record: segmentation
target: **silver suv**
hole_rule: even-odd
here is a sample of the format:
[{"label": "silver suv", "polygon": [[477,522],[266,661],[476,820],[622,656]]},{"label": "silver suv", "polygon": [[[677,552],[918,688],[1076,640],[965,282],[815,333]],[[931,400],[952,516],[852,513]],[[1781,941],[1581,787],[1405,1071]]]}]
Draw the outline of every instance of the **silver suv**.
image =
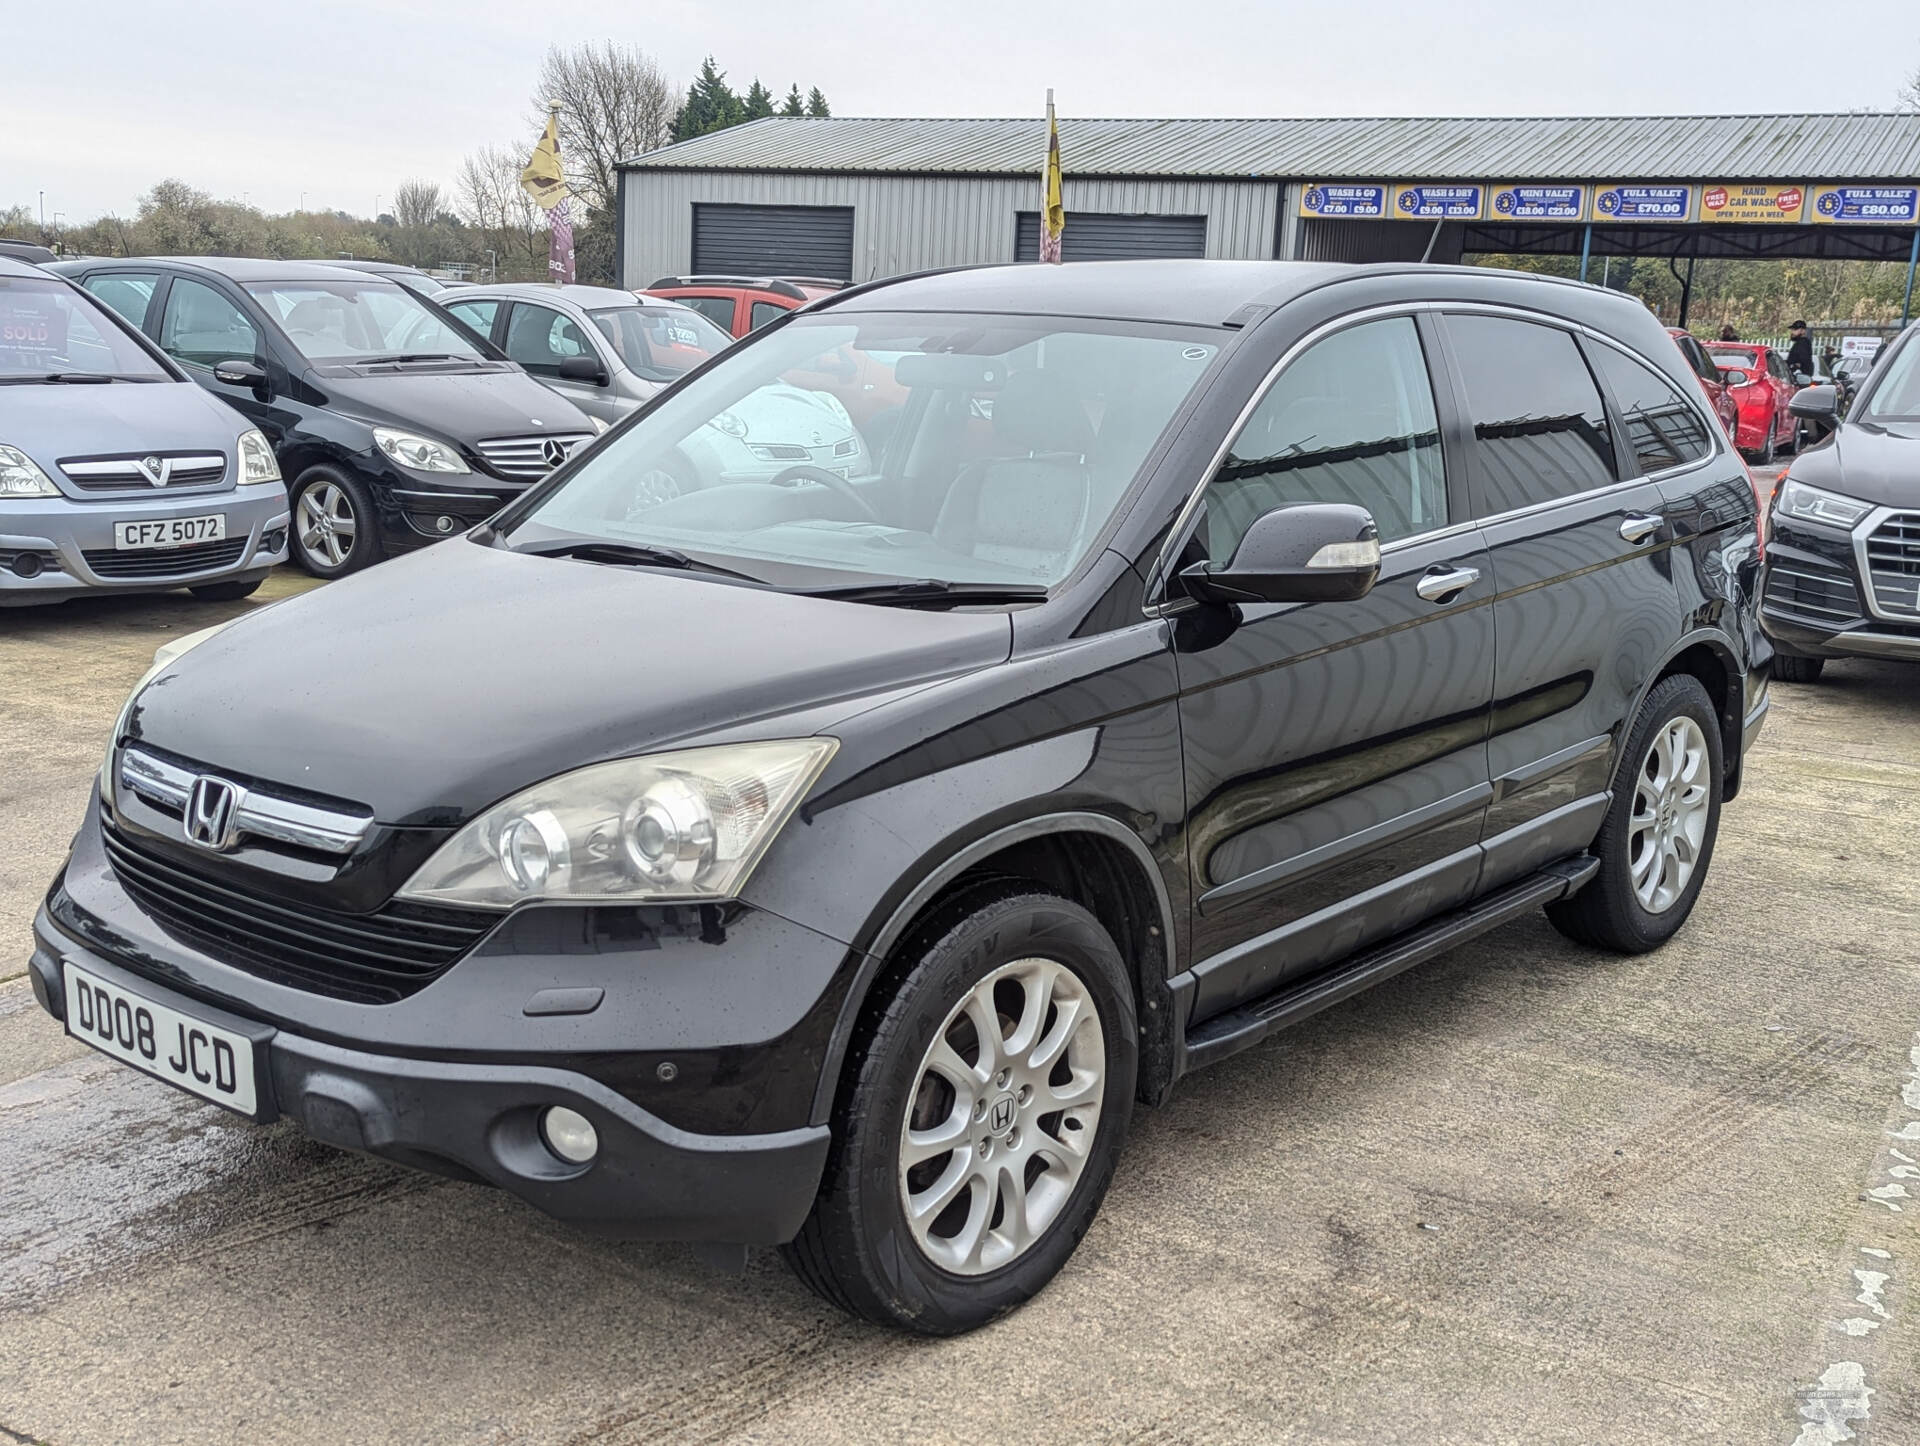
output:
[{"label": "silver suv", "polygon": [[106,590],[164,590],[182,586],[211,601],[249,595],[286,553],[289,516],[286,492],[270,445],[243,416],[207,393],[112,314],[67,280],[25,263],[0,257],[0,605],[50,602]]}]

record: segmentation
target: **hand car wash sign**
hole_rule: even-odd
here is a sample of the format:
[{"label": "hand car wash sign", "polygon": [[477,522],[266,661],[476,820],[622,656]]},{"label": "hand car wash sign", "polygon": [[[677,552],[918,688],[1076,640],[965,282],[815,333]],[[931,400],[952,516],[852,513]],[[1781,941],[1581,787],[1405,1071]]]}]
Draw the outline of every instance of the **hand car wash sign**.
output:
[{"label": "hand car wash sign", "polygon": [[1701,219],[1706,222],[1757,224],[1800,222],[1805,208],[1805,189],[1798,185],[1764,184],[1708,184],[1701,191]]}]

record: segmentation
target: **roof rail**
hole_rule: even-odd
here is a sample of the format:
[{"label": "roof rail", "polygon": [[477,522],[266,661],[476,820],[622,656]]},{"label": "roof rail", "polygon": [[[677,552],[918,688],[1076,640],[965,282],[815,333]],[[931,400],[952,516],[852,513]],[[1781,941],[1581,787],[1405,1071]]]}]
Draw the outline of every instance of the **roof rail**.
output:
[{"label": "roof rail", "polygon": [[703,285],[720,285],[748,287],[765,290],[802,302],[807,299],[799,287],[788,280],[779,277],[712,274],[661,277],[651,283],[648,290],[674,286]]}]

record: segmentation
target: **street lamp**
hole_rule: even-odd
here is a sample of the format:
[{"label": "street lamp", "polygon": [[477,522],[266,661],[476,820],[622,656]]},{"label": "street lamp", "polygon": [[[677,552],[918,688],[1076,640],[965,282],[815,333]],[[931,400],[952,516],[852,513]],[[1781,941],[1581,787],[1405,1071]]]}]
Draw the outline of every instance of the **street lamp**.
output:
[{"label": "street lamp", "polygon": [[497,251],[490,247],[487,251],[489,258],[489,284],[497,284]]}]

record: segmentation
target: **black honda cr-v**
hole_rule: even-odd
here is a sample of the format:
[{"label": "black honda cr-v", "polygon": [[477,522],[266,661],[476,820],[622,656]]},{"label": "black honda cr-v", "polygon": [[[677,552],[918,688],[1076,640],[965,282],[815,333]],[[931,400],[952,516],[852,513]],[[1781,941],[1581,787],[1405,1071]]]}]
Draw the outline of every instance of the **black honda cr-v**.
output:
[{"label": "black honda cr-v", "polygon": [[[1617,293],[1479,270],[1142,261],[943,273],[840,292],[713,360],[481,529],[175,648],[128,700],[77,842],[36,920],[35,992],[77,1038],[257,1121],[288,1116],[319,1140],[505,1188],[553,1215],[608,1234],[782,1245],[806,1281],[849,1310],[930,1333],[968,1329],[1032,1296],[1068,1259],[1103,1198],[1136,1102],[1161,1102],[1181,1076],[1537,906],[1574,940],[1632,953],[1656,948],[1687,919],[1767,702],[1767,647],[1753,620],[1759,545],[1752,485],[1660,325]],[[743,437],[828,355],[887,370],[905,398],[867,477],[800,460],[775,478],[730,482],[699,430]]]},{"label": "black honda cr-v", "polygon": [[603,427],[525,373],[500,351],[429,301],[391,280],[314,262],[196,258],[92,258],[53,266],[123,315],[214,393],[251,419],[271,441],[291,497],[293,558],[315,575],[331,578],[465,530],[520,494]]}]

